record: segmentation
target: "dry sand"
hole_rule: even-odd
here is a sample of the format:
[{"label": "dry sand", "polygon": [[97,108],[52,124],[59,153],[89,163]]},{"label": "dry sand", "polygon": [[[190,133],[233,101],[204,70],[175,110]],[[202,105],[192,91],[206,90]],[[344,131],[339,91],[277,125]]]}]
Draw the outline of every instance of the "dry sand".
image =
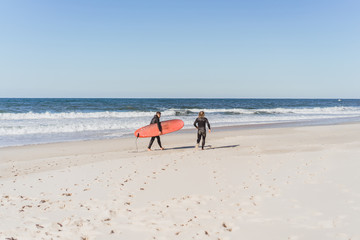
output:
[{"label": "dry sand", "polygon": [[208,135],[206,151],[194,150],[195,132],[164,135],[162,141],[166,151],[160,151],[155,140],[152,153],[145,150],[149,139],[139,139],[137,153],[134,138],[49,144],[6,148],[0,149],[0,239],[125,239],[165,239],[245,239],[249,240],[278,239],[290,240],[301,239],[329,239],[350,240],[360,239],[360,123],[339,125],[227,131],[214,131]]}]

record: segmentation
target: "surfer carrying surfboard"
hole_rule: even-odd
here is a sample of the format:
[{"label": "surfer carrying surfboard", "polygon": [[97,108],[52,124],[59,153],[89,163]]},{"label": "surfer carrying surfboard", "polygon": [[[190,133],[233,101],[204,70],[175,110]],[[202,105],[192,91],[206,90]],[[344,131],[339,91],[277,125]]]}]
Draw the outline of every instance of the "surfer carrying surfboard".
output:
[{"label": "surfer carrying surfboard", "polygon": [[165,150],[164,149],[161,144],[160,135],[162,135],[162,127],[160,122],[161,112],[156,112],[156,116],[155,114],[150,123],[151,124],[152,124],[156,123],[158,127],[159,131],[159,136],[156,136],[152,137],[149,143],[148,147],[148,151],[151,151],[151,147],[155,139],[156,138],[161,150]]},{"label": "surfer carrying surfboard", "polygon": [[204,150],[206,134],[206,125],[207,125],[209,129],[209,133],[211,132],[211,128],[208,120],[205,116],[205,115],[204,111],[200,111],[197,119],[195,120],[194,125],[198,130],[197,139],[196,150],[198,147],[201,139],[202,137],[202,150]]}]

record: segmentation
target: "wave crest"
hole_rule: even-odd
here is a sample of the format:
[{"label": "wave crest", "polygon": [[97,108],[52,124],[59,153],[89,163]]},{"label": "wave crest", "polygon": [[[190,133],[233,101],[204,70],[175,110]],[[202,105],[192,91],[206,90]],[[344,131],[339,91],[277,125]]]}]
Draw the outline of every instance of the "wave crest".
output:
[{"label": "wave crest", "polygon": [[[237,108],[231,109],[199,109],[195,108],[181,109],[169,109],[162,112],[162,116],[196,116],[199,111],[205,111],[205,113],[212,114],[239,115],[243,114],[248,115],[256,114],[254,115],[289,114],[328,114],[332,115],[341,114],[360,114],[360,107],[326,107],[324,108],[316,107],[314,108],[278,108],[256,109]],[[67,112],[53,113],[49,112],[39,113],[30,112],[26,113],[0,113],[0,120],[24,120],[57,119],[85,119],[108,118],[128,118],[151,117],[156,113],[148,111],[135,111],[123,112],[105,111],[103,112]]]}]

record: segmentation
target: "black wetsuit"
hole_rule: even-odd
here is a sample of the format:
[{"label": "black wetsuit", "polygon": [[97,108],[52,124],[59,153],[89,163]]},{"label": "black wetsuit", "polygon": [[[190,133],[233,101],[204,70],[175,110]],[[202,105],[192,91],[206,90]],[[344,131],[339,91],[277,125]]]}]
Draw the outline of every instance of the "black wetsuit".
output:
[{"label": "black wetsuit", "polygon": [[211,128],[208,119],[204,117],[203,118],[199,118],[199,117],[195,120],[194,125],[197,129],[198,128],[197,144],[201,143],[200,142],[201,136],[202,138],[202,149],[204,149],[206,134],[206,124],[210,130]]},{"label": "black wetsuit", "polygon": [[[150,123],[151,124],[157,123],[158,128],[161,133],[162,131],[162,129],[159,117],[156,115],[155,114]],[[149,143],[148,149],[151,149],[151,147],[155,139],[156,138],[158,143],[161,149],[162,147],[160,139],[160,136],[156,136],[156,137],[152,137]]]}]

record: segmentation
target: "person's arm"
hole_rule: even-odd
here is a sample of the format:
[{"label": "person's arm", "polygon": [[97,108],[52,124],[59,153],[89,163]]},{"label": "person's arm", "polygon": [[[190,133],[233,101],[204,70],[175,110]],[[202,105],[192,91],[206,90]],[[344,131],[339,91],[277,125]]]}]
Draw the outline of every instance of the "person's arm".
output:
[{"label": "person's arm", "polygon": [[195,124],[198,122],[198,119],[196,119],[193,125],[196,127],[194,128],[198,128],[199,127]]},{"label": "person's arm", "polygon": [[156,117],[156,121],[159,131],[162,132],[162,128],[159,117]]},{"label": "person's arm", "polygon": [[209,122],[207,118],[206,121],[206,122],[209,129],[209,132],[211,132],[211,127]]}]

